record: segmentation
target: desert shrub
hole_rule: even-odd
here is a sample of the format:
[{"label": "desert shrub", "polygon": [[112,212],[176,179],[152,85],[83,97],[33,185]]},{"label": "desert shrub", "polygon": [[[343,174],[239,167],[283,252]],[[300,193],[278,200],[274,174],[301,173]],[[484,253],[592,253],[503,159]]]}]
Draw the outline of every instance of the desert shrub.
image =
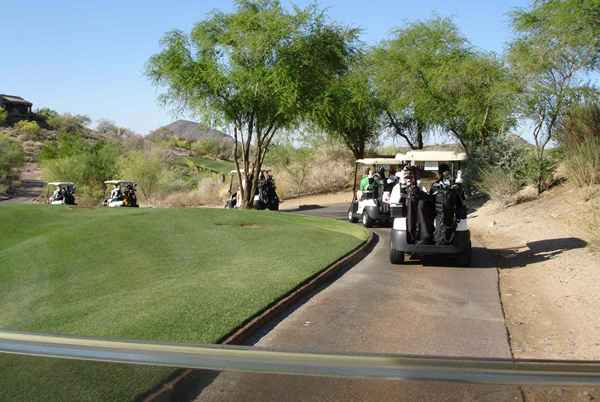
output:
[{"label": "desert shrub", "polygon": [[214,137],[211,137],[191,142],[191,151],[194,156],[207,157],[215,159],[230,160],[233,155],[233,144],[229,141]]},{"label": "desert shrub", "polygon": [[39,139],[39,137],[41,130],[39,126],[35,121],[30,121],[22,120],[15,123],[14,127],[20,140],[23,141],[27,141]]},{"label": "desert shrub", "polygon": [[4,109],[0,107],[0,125],[1,127],[4,123],[5,124],[7,117],[7,113]]},{"label": "desert shrub", "polygon": [[155,205],[163,207],[187,207],[210,206],[220,206],[224,203],[227,196],[228,187],[218,176],[210,176],[200,180],[197,189],[190,191],[180,191],[171,193],[155,201]]},{"label": "desert shrub", "polygon": [[22,147],[19,142],[11,138],[7,135],[0,133],[0,193],[5,192],[11,188],[14,181],[19,178],[20,170],[24,163],[24,155]]},{"label": "desert shrub", "polygon": [[297,148],[290,147],[273,150],[273,154],[268,163],[275,169],[274,174],[276,180],[277,190],[281,198],[288,198],[301,195],[333,192],[346,189],[350,186],[353,175],[353,158],[350,152],[340,147],[334,146],[320,146],[315,148]]},{"label": "desert shrub", "polygon": [[536,186],[538,193],[545,191],[553,185],[555,181],[555,176],[554,174],[558,165],[558,161],[555,156],[548,152],[543,158],[536,157],[532,151],[526,160],[524,173],[527,183]]},{"label": "desert shrub", "polygon": [[567,152],[565,165],[567,169],[567,176],[577,185],[582,187],[591,186],[596,184],[600,184],[600,135],[599,137],[586,139],[581,143],[570,147]]},{"label": "desert shrub", "polygon": [[88,196],[94,199],[102,199],[104,191],[104,181],[116,177],[118,173],[118,160],[120,152],[118,145],[114,143],[105,141],[98,141],[94,143],[84,141],[77,135],[69,134],[60,136],[58,141],[52,144],[48,144],[42,151],[42,159],[41,164],[43,178],[47,181],[64,180],[76,183],[80,195]]},{"label": "desert shrub", "polygon": [[496,166],[494,167],[489,167],[481,171],[476,185],[483,191],[490,196],[490,198],[503,204],[507,204],[512,200],[514,195],[522,188],[522,181],[511,174],[509,174],[501,167]]},{"label": "desert shrub", "polygon": [[[516,193],[527,180],[527,165],[531,152],[527,145],[514,136],[499,136],[490,138],[486,143],[474,147],[468,160],[463,172],[467,194],[486,193],[492,197],[504,199]],[[495,175],[509,176],[495,180]],[[504,193],[511,190],[511,194]]]},{"label": "desert shrub", "polygon": [[119,168],[120,176],[129,180],[136,181],[139,194],[143,199],[148,200],[159,192],[159,186],[164,165],[164,158],[160,150],[152,150],[150,151],[133,151],[121,157],[119,161]]},{"label": "desert shrub", "polygon": [[569,179],[579,186],[591,186],[595,184],[600,184],[600,103],[596,102],[589,102],[577,105],[571,109],[561,125],[558,138],[564,153],[566,172]]}]

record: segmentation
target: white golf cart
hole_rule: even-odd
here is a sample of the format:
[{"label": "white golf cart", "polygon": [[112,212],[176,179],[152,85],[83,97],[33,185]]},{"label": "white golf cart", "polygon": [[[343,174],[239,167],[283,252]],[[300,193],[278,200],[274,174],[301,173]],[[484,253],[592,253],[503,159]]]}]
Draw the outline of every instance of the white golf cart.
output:
[{"label": "white golf cart", "polygon": [[[449,151],[411,151],[405,154],[399,154],[395,157],[407,164],[402,173],[400,181],[394,188],[391,195],[391,214],[393,218],[393,227],[391,233],[390,262],[394,264],[403,264],[405,256],[450,255],[454,256],[459,266],[470,266],[472,247],[467,221],[467,211],[464,201],[461,166],[467,158],[465,153]],[[428,174],[436,176],[429,191],[420,185],[426,180]]]},{"label": "white golf cart", "polygon": [[[393,188],[397,181],[395,171],[402,167],[405,161],[393,158],[367,158],[357,160],[355,166],[355,172],[353,188],[353,199],[348,211],[348,220],[352,223],[356,222],[360,219],[365,227],[370,227],[377,223],[382,224],[392,224],[392,219],[390,213],[390,195]],[[361,178],[359,189],[357,191],[357,175],[359,167],[368,168],[372,174],[367,175]]]},{"label": "white golf cart", "polygon": [[[75,194],[76,188],[73,182],[49,182],[47,186],[47,196],[48,204],[53,205],[76,205]],[[55,188],[51,195],[50,194],[50,188]]]},{"label": "white golf cart", "polygon": [[[260,210],[268,209],[271,210],[278,210],[280,202],[279,198],[276,192],[276,188],[272,174],[272,169],[268,168],[263,168],[260,173],[257,191],[254,197],[253,205],[255,209]],[[240,205],[239,198],[241,194],[239,183],[237,186],[237,190],[233,193],[234,183],[238,177],[238,171],[233,169],[230,173],[230,182],[228,196],[226,203],[225,208],[239,208]]]},{"label": "white golf cart", "polygon": [[104,182],[107,188],[112,185],[112,188],[109,195],[105,200],[103,204],[104,205],[111,208],[120,207],[139,207],[137,200],[136,189],[137,185],[135,182],[128,180],[108,180]]}]

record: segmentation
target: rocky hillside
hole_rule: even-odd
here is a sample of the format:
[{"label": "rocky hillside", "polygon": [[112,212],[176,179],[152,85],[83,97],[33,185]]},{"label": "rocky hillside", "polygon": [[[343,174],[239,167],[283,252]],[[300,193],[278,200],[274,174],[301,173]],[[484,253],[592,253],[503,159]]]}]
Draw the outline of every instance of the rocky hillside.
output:
[{"label": "rocky hillside", "polygon": [[166,139],[170,137],[177,137],[181,139],[191,140],[193,141],[211,138],[228,141],[233,141],[232,137],[218,130],[210,128],[200,123],[186,120],[179,120],[162,127],[154,131],[148,135],[148,139]]}]

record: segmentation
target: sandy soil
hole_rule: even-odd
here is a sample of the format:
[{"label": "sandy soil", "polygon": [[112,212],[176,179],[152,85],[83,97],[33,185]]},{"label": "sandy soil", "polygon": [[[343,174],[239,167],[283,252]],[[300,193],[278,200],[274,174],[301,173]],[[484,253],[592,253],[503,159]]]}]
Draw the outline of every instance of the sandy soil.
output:
[{"label": "sandy soil", "polygon": [[325,194],[306,196],[288,199],[284,200],[279,209],[286,210],[308,208],[316,205],[325,206],[340,203],[346,203],[350,204],[352,200],[352,190],[348,191]]},{"label": "sandy soil", "polygon": [[45,187],[45,183],[40,180],[41,175],[41,171],[38,165],[34,163],[27,163],[22,170],[20,178],[20,182],[17,187],[15,193],[8,195],[0,195],[0,201],[11,203],[31,203],[41,195]]},{"label": "sandy soil", "polygon": [[[585,229],[590,219],[590,202],[584,201],[581,191],[565,185],[550,191],[537,200],[507,208],[488,203],[477,210],[470,222],[473,232],[498,258],[501,297],[514,358],[600,360],[600,293],[597,288],[600,281],[600,255],[595,247],[591,247],[590,233]],[[552,388],[523,387],[526,401],[588,401],[600,398],[600,388],[590,388],[556,387]]]},{"label": "sandy soil", "polygon": [[474,231],[499,258],[501,293],[515,357],[522,358],[579,359],[600,359],[600,320],[597,315],[600,310],[600,293],[597,288],[600,278],[600,255],[590,246],[591,238],[583,228],[590,209],[578,190],[562,185],[534,201],[502,209],[490,203],[477,210],[471,222]]}]

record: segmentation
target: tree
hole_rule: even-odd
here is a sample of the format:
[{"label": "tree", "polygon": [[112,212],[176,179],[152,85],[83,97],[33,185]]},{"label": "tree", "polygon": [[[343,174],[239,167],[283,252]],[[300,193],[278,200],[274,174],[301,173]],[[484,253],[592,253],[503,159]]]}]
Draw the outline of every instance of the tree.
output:
[{"label": "tree", "polygon": [[159,186],[164,165],[164,157],[160,149],[153,149],[149,151],[133,151],[122,157],[119,162],[119,171],[122,176],[127,178],[136,182],[141,193],[145,200],[149,199],[159,190]]},{"label": "tree", "polygon": [[207,121],[221,121],[232,129],[235,142],[234,158],[241,187],[241,206],[250,208],[256,192],[260,169],[274,137],[279,131],[297,125],[300,118],[310,110],[312,103],[331,79],[347,70],[346,62],[357,36],[357,31],[326,22],[323,13],[313,6],[303,9],[298,8],[288,11],[276,0],[238,0],[233,13],[216,12],[209,18],[197,24],[189,36],[177,30],[166,34],[162,40],[163,50],[149,60],[147,74],[156,84],[168,88],[161,100],[178,108],[204,114]]},{"label": "tree", "polygon": [[5,134],[0,133],[0,193],[10,189],[14,180],[16,180],[19,176],[19,172],[24,163],[24,153],[21,144],[17,141]]},{"label": "tree", "polygon": [[383,111],[383,105],[376,93],[371,82],[368,66],[362,58],[358,57],[353,62],[347,73],[332,81],[324,93],[315,104],[312,115],[312,119],[318,127],[333,137],[342,141],[352,152],[356,159],[364,157],[366,148],[368,144],[378,138],[381,125],[381,115]]},{"label": "tree", "polygon": [[433,82],[445,66],[450,66],[466,54],[467,40],[460,36],[456,27],[451,20],[444,18],[435,18],[431,20],[410,24],[404,28],[396,30],[393,38],[385,42],[373,52],[374,77],[379,93],[385,103],[384,121],[387,127],[400,137],[413,149],[422,149],[426,132],[436,124],[435,113],[439,96]]},{"label": "tree", "polygon": [[513,15],[513,28],[517,31],[518,35],[509,48],[509,58],[514,69],[521,79],[524,90],[520,98],[520,111],[523,117],[531,121],[533,126],[532,134],[535,142],[537,169],[535,181],[539,194],[546,189],[547,176],[551,173],[550,163],[546,157],[545,150],[548,144],[555,139],[557,131],[571,106],[580,100],[581,96],[592,89],[583,84],[582,74],[598,68],[600,61],[600,28],[594,18],[600,15],[600,4],[594,0],[572,0],[560,1],[535,1],[530,9],[516,11]]},{"label": "tree", "polygon": [[393,38],[385,42],[373,52],[374,80],[385,105],[385,122],[388,128],[403,139],[413,149],[423,149],[424,138],[428,131],[438,128],[448,133],[461,143],[467,152],[475,145],[486,141],[486,137],[508,130],[513,123],[511,103],[514,87],[508,70],[495,57],[475,51],[468,41],[461,36],[455,24],[448,18],[435,18],[427,21],[414,23],[396,31]]}]

